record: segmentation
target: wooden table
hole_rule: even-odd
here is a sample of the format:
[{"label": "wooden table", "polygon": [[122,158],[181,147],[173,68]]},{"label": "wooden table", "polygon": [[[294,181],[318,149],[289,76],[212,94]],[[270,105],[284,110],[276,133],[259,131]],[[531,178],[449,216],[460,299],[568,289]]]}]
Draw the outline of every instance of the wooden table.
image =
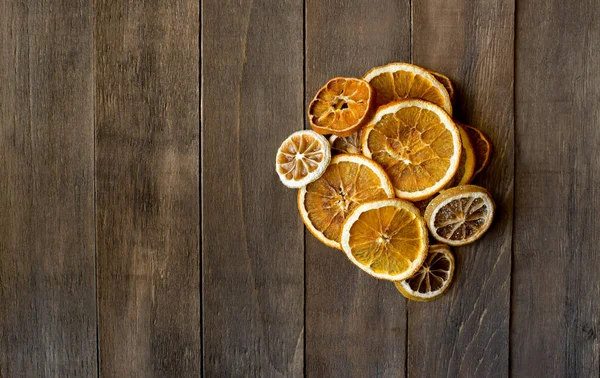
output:
[{"label": "wooden table", "polygon": [[[600,1],[592,0],[574,2],[519,0],[236,1],[160,0],[31,1],[4,0],[0,2],[0,377],[269,377],[292,376],[331,377],[553,377],[599,377],[600,250]],[[304,108],[317,89],[332,76],[360,76],[373,66],[395,61],[412,62],[449,75],[457,87],[456,118],[483,129],[496,146],[490,167],[477,181],[491,190],[499,208],[493,227],[478,243],[455,250],[459,270],[448,293],[432,303],[406,302],[389,282],[374,280],[351,265],[342,253],[325,247],[305,231],[296,209],[296,192],[281,185],[274,171],[275,150],[288,134],[307,127]]]}]

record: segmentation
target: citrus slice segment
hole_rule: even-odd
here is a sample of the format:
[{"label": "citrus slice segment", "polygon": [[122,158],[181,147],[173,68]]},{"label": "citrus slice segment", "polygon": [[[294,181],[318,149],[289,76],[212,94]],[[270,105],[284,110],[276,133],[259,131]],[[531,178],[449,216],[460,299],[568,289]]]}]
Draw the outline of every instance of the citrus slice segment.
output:
[{"label": "citrus slice segment", "polygon": [[419,268],[423,262],[427,253],[428,241],[427,230],[423,219],[416,208],[409,202],[398,199],[387,199],[364,203],[357,207],[348,217],[343,226],[341,238],[341,245],[348,258],[361,269],[374,277],[393,281],[406,279],[414,274]]},{"label": "citrus slice segment", "polygon": [[462,185],[443,191],[429,203],[425,211],[424,217],[432,236],[439,241],[454,246],[459,246],[471,243],[480,238],[489,228],[493,219],[495,207],[492,197],[484,188],[473,185]]},{"label": "citrus slice segment", "polygon": [[339,137],[335,135],[330,136],[329,140],[333,154],[345,153],[354,154],[361,154],[362,130],[360,130],[346,137]]},{"label": "citrus slice segment", "polygon": [[371,84],[375,91],[375,102],[378,107],[389,103],[395,101],[408,98],[421,99],[434,103],[444,109],[448,114],[452,115],[452,107],[450,97],[446,89],[429,71],[418,66],[407,63],[392,63],[387,65],[373,68],[362,78]]},{"label": "citrus slice segment", "polygon": [[316,131],[322,134],[332,134],[343,137],[347,136],[355,132],[368,121],[374,98],[374,92],[371,86],[365,81],[361,79],[337,77],[327,82],[317,93],[309,105],[308,110],[308,117],[311,127]]},{"label": "citrus slice segment", "polygon": [[298,207],[303,221],[308,229],[315,237],[328,246],[341,249],[339,244],[342,226],[348,214],[359,205],[365,202],[380,199],[393,198],[394,193],[392,185],[383,169],[375,162],[361,155],[351,154],[342,154],[334,157],[323,175],[317,180],[300,189],[298,195]]},{"label": "citrus slice segment", "polygon": [[412,300],[423,302],[428,302],[441,296],[449,288],[453,278],[455,266],[454,258],[448,246],[443,244],[429,245],[428,254],[423,264],[420,268],[414,275],[407,279],[402,281],[396,281],[395,285],[399,292],[405,297]]},{"label": "citrus slice segment", "polygon": [[447,91],[450,98],[452,101],[454,98],[454,87],[451,81],[447,76],[437,72],[433,71],[429,71],[444,87]]},{"label": "citrus slice segment", "polygon": [[462,146],[461,153],[461,157],[458,168],[450,185],[448,186],[455,186],[468,184],[474,176],[476,161],[476,156],[474,148],[467,133],[462,124],[455,122],[456,125],[460,133]]},{"label": "citrus slice segment", "polygon": [[291,135],[282,143],[277,152],[276,159],[276,170],[282,183],[288,187],[293,188],[300,188],[317,179],[324,173],[331,159],[330,145],[326,138],[316,132],[308,130],[304,130],[296,132]]},{"label": "citrus slice segment", "polygon": [[486,168],[489,163],[492,151],[492,146],[491,142],[487,136],[480,130],[474,127],[467,125],[463,125],[471,140],[475,151],[476,159],[476,163],[475,167],[474,176],[480,173]]},{"label": "citrus slice segment", "polygon": [[461,146],[460,133],[452,120],[444,110],[432,103],[421,100],[410,99],[391,103],[378,109],[372,121],[363,131],[363,154],[381,164],[393,183],[397,197],[414,201],[424,199],[436,193],[450,182],[457,170],[461,154]]}]

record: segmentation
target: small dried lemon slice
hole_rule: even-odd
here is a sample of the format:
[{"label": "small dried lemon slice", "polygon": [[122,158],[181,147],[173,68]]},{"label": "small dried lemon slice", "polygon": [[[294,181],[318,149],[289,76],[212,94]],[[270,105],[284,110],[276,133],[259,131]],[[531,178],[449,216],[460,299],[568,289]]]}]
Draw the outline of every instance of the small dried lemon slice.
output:
[{"label": "small dried lemon slice", "polygon": [[362,130],[360,130],[346,137],[339,137],[335,135],[331,135],[329,139],[331,146],[332,154],[348,153],[349,154],[361,154]]},{"label": "small dried lemon slice", "polygon": [[331,159],[330,145],[326,138],[316,132],[308,130],[296,132],[289,136],[281,145],[278,150],[276,158],[276,170],[282,183],[288,187],[293,188],[300,188],[317,179],[324,173]]},{"label": "small dried lemon slice", "polygon": [[365,81],[361,79],[337,77],[327,82],[317,93],[309,105],[307,111],[310,124],[312,129],[322,134],[331,134],[343,137],[348,136],[355,132],[367,122],[372,108],[374,97],[374,92],[371,86]]},{"label": "small dried lemon slice", "polygon": [[420,99],[434,103],[444,109],[448,114],[452,115],[452,106],[450,97],[445,87],[427,70],[421,67],[407,63],[393,63],[379,67],[375,67],[365,74],[363,79],[370,83],[376,92],[375,101],[377,107],[406,98]]},{"label": "small dried lemon slice", "polygon": [[463,125],[470,138],[474,148],[476,157],[476,163],[474,175],[476,175],[480,173],[486,168],[489,163],[492,151],[492,145],[488,137],[480,130],[474,127],[467,125]]},{"label": "small dried lemon slice", "polygon": [[323,175],[315,181],[300,189],[298,193],[298,208],[303,221],[310,232],[318,239],[326,245],[334,248],[341,249],[339,242],[342,226],[348,214],[363,202],[394,197],[394,191],[392,185],[384,171],[377,163],[361,155],[351,154],[342,154],[334,157]]},{"label": "small dried lemon slice", "polygon": [[405,279],[411,276],[420,268],[427,254],[428,242],[428,236],[425,224],[417,209],[409,202],[398,199],[388,199],[364,203],[357,207],[348,217],[342,228],[341,241],[342,248],[351,262],[372,276],[377,278],[395,281]]},{"label": "small dried lemon slice", "polygon": [[460,133],[462,146],[461,157],[457,171],[449,186],[453,186],[464,185],[470,183],[474,176],[476,164],[476,154],[468,134],[461,123],[455,122],[456,125]]},{"label": "small dried lemon slice", "polygon": [[399,292],[405,297],[412,300],[423,302],[428,302],[441,296],[449,288],[453,278],[455,266],[454,258],[448,246],[443,244],[429,245],[428,254],[423,264],[420,268],[414,275],[407,279],[402,281],[396,281],[395,285]]},{"label": "small dried lemon slice", "polygon": [[471,243],[480,238],[489,228],[493,219],[495,207],[492,197],[484,188],[473,185],[462,185],[443,191],[430,202],[425,211],[424,217],[432,236],[439,241],[454,246],[459,246]]},{"label": "small dried lemon slice", "polygon": [[452,101],[454,98],[454,87],[451,81],[447,76],[437,72],[433,71],[429,71],[444,87],[447,91],[450,98]]},{"label": "small dried lemon slice", "polygon": [[446,112],[435,104],[421,100],[411,99],[394,102],[379,108],[370,124],[363,129],[363,141],[362,146],[363,154],[381,164],[393,183],[397,197],[412,201],[416,201],[430,197],[450,183],[458,168],[461,155],[461,140],[459,130]]}]

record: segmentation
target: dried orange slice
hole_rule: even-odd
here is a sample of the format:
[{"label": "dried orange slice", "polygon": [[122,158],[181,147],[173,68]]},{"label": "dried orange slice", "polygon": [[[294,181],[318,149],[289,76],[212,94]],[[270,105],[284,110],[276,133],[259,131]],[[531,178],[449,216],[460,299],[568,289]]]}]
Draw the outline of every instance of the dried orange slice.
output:
[{"label": "dried orange slice", "polygon": [[429,245],[429,250],[426,258],[423,264],[417,272],[411,277],[405,280],[395,282],[395,286],[402,295],[409,299],[422,302],[428,302],[441,296],[449,288],[452,281],[455,267],[454,258],[448,246],[443,244]]},{"label": "dried orange slice", "polygon": [[353,263],[373,277],[389,280],[403,280],[413,275],[422,264],[426,256],[428,247],[428,236],[425,224],[417,209],[409,202],[398,199],[388,199],[364,203],[356,208],[348,217],[343,226],[341,240],[342,247],[347,256]]},{"label": "dried orange slice", "polygon": [[308,117],[311,127],[316,131],[322,134],[332,134],[343,137],[350,135],[356,131],[367,122],[374,99],[374,93],[372,88],[368,83],[363,80],[355,78],[347,78],[337,77],[326,83],[318,92],[311,102],[308,108]]},{"label": "dried orange slice", "polygon": [[480,238],[490,227],[494,214],[495,206],[491,196],[484,188],[473,185],[462,185],[443,191],[429,203],[425,212],[424,217],[432,236],[439,241],[450,245],[457,246],[468,244]]},{"label": "dried orange slice", "polygon": [[373,161],[361,155],[349,154],[342,154],[334,157],[323,175],[317,180],[300,189],[298,195],[298,207],[302,218],[306,226],[315,237],[328,246],[341,249],[339,244],[342,226],[348,214],[362,203],[379,199],[392,198],[394,194],[393,188],[389,179],[381,167]]},{"label": "dried orange slice", "polygon": [[446,76],[440,73],[433,71],[429,71],[444,87],[447,91],[450,98],[452,101],[454,98],[454,87],[450,79]]},{"label": "dried orange slice", "polygon": [[329,141],[331,145],[331,149],[333,154],[345,153],[354,154],[361,154],[362,131],[360,130],[346,137],[339,137],[335,135],[330,135]]},{"label": "dried orange slice", "polygon": [[410,99],[391,103],[379,108],[370,124],[363,131],[363,154],[381,164],[393,183],[397,197],[414,201],[424,199],[436,193],[449,183],[458,169],[461,153],[460,133],[452,120],[446,112],[435,104],[421,100]]},{"label": "dried orange slice", "polygon": [[461,157],[457,171],[450,185],[451,186],[455,186],[468,184],[474,176],[476,161],[476,156],[474,148],[467,133],[460,123],[456,122],[455,123],[460,133],[462,146]]},{"label": "dried orange slice", "polygon": [[467,125],[463,125],[471,140],[475,151],[476,159],[476,163],[475,167],[474,176],[480,173],[486,168],[489,163],[492,151],[492,145],[488,137],[480,130],[474,127]]},{"label": "dried orange slice", "polygon": [[294,133],[287,138],[281,145],[278,150],[276,158],[276,170],[282,183],[288,187],[293,188],[299,188],[319,178],[325,171],[331,159],[330,145],[326,138],[316,132],[308,130],[302,130]]},{"label": "dried orange slice", "polygon": [[451,100],[447,90],[429,71],[418,66],[406,63],[393,63],[372,69],[362,78],[370,83],[376,92],[375,102],[378,107],[389,103],[395,101],[408,98],[421,99],[434,103],[444,109],[448,114],[452,115],[452,109]]}]

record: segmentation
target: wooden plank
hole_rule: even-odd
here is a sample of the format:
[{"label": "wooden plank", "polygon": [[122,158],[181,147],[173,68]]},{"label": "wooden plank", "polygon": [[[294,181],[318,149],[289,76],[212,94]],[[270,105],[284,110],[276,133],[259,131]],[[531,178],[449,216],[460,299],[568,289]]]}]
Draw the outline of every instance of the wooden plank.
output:
[{"label": "wooden plank", "polygon": [[[325,376],[358,377],[374,376],[395,377],[405,374],[406,309],[404,300],[391,283],[374,279],[351,264],[342,252],[324,246],[307,231],[306,236],[306,373],[310,376],[321,377]],[[317,0],[306,0],[306,104],[327,80],[336,76],[360,77],[372,67],[396,61],[410,61],[410,1],[381,0],[377,1],[355,1],[351,7],[344,2],[324,2]]]},{"label": "wooden plank", "polygon": [[99,310],[100,373],[108,377],[149,376],[198,376],[201,372],[199,242],[199,5],[196,0],[118,2],[99,0],[95,2],[95,33],[97,216],[96,228],[97,236]]},{"label": "wooden plank", "polygon": [[0,354],[0,377],[97,376],[96,351],[96,316],[94,252],[94,207],[93,36],[91,3],[59,0],[51,2],[0,1],[0,178]]},{"label": "wooden plank", "polygon": [[447,74],[457,86],[455,118],[480,128],[490,137],[495,147],[490,166],[475,182],[490,190],[496,202],[497,212],[493,226],[483,238],[471,245],[454,249],[457,260],[457,273],[452,287],[442,298],[430,303],[408,302],[408,376],[507,376],[509,367],[509,340],[510,288],[514,168],[513,73],[514,0],[489,1],[485,0],[436,0],[425,2],[413,2],[413,59],[416,64]]},{"label": "wooden plank", "polygon": [[516,111],[517,151],[515,232],[513,278],[513,317],[511,329],[511,365],[514,376],[599,377],[599,357],[598,326],[600,319],[600,288],[598,284],[600,229],[600,192],[597,187],[600,180],[600,112],[597,107],[600,102],[600,53],[598,49],[600,42],[600,2],[591,0],[565,4],[556,0],[544,2],[518,1],[518,17]]},{"label": "wooden plank", "polygon": [[301,1],[254,2],[247,0],[224,6],[220,2],[204,1],[202,11],[202,187],[202,277],[204,375],[208,377],[219,376],[301,376],[303,371],[304,321],[304,267],[302,227],[296,206],[296,191],[283,187],[274,170],[275,155],[280,143],[290,134],[303,127],[303,7]]}]

